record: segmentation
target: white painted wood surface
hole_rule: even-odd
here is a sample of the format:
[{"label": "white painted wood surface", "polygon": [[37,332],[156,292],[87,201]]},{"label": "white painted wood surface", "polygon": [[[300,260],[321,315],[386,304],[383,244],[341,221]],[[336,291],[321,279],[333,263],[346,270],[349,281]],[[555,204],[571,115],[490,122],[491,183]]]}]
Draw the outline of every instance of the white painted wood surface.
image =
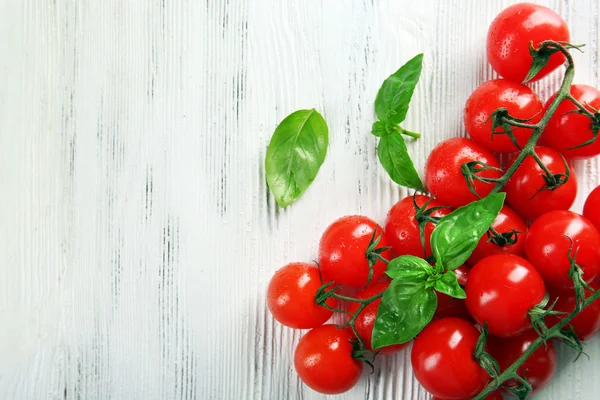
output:
[{"label": "white painted wood surface", "polygon": [[[493,76],[483,57],[487,25],[509,1],[279,0],[0,0],[0,235],[0,399],[322,399],[299,382],[292,367],[293,347],[301,334],[276,324],[265,309],[264,289],[272,273],[287,262],[315,259],[319,235],[331,221],[345,214],[363,213],[382,222],[389,207],[407,192],[392,184],[376,160],[376,138],[369,135],[376,92],[383,79],[417,52],[425,52],[425,69],[405,126],[425,135],[409,147],[420,170],[429,151],[442,139],[463,134],[462,106],[474,87]],[[266,188],[263,165],[266,145],[277,123],[292,110],[314,106],[324,114],[330,129],[330,152],[315,182],[297,203],[285,210],[277,209]],[[574,42],[588,44],[585,54],[576,54],[577,81],[599,86],[599,7],[596,0],[547,1],[568,21]],[[339,399],[427,399],[411,375],[408,352],[379,361],[374,375],[365,373],[359,385]],[[589,358],[571,365],[572,353],[561,350],[561,371],[557,380],[537,399],[595,399],[599,391],[600,340],[593,340],[588,347]],[[576,163],[582,192],[574,209],[580,209],[585,194],[598,183],[598,160]],[[547,98],[559,80],[556,75],[535,88]]]}]

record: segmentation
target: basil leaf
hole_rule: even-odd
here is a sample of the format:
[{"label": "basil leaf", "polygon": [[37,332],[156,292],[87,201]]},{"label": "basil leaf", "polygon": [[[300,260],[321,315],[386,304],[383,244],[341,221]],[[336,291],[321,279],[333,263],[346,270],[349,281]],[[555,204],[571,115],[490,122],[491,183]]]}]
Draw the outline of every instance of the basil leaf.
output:
[{"label": "basil leaf", "polygon": [[396,125],[400,123],[405,119],[414,90],[419,80],[422,69],[423,54],[421,53],[410,60],[397,71],[386,79],[379,90],[375,102],[375,110],[376,114],[379,119],[392,125]]},{"label": "basil leaf", "polygon": [[466,293],[460,285],[457,278],[456,274],[452,271],[446,271],[439,279],[435,281],[434,288],[437,291],[445,294],[452,297],[462,299],[466,299]]},{"label": "basil leaf", "polygon": [[299,198],[315,178],[325,158],[328,144],[328,127],[322,116],[315,109],[309,110],[299,110],[286,117],[276,128],[268,147],[265,162],[265,166],[267,181],[269,187],[280,207],[287,207]]},{"label": "basil leaf", "polygon": [[437,296],[432,288],[426,289],[424,280],[418,278],[404,279],[393,279],[383,296],[379,306],[372,334],[372,343],[373,349],[394,344],[404,343],[414,338],[431,320],[437,307]]},{"label": "basil leaf", "polygon": [[497,193],[459,208],[442,218],[435,227],[430,239],[432,251],[437,261],[436,265],[442,269],[453,270],[462,265],[469,257],[477,245],[480,239],[487,231],[498,215],[504,203],[505,193]]},{"label": "basil leaf", "polygon": [[386,272],[387,275],[392,278],[420,278],[424,281],[427,276],[434,274],[434,268],[423,259],[412,255],[405,255],[396,258],[390,261],[387,267]]},{"label": "basil leaf", "polygon": [[400,185],[418,190],[422,190],[423,186],[418,174],[410,157],[405,143],[403,138],[398,132],[381,137],[377,150],[379,159],[382,165],[392,180]]},{"label": "basil leaf", "polygon": [[381,137],[385,136],[389,133],[387,128],[387,124],[381,121],[376,121],[372,126],[372,134],[377,137]]}]

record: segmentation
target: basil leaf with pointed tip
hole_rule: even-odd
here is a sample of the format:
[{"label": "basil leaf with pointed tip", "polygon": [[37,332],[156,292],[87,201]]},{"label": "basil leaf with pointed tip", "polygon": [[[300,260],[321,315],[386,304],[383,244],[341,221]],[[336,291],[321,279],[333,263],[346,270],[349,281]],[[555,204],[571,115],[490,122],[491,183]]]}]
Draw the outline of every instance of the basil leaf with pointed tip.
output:
[{"label": "basil leaf with pointed tip", "polygon": [[322,116],[315,109],[309,110],[299,110],[286,117],[276,128],[268,147],[265,162],[265,167],[268,186],[273,194],[279,206],[285,208],[297,200],[314,180],[325,158],[328,144],[328,127]]},{"label": "basil leaf with pointed tip", "polygon": [[377,150],[379,159],[382,165],[392,180],[400,185],[418,190],[422,190],[423,186],[418,174],[410,157],[403,137],[397,133],[393,133],[382,137],[379,142]]},{"label": "basil leaf with pointed tip", "polygon": [[389,262],[385,272],[390,278],[420,278],[424,280],[426,277],[431,275],[435,272],[433,267],[427,263],[424,259],[410,255],[405,255],[393,259]]},{"label": "basil leaf with pointed tip", "polygon": [[443,293],[454,298],[462,299],[466,299],[466,293],[460,285],[457,278],[456,274],[452,271],[446,271],[439,279],[435,281],[434,288],[437,292]]}]

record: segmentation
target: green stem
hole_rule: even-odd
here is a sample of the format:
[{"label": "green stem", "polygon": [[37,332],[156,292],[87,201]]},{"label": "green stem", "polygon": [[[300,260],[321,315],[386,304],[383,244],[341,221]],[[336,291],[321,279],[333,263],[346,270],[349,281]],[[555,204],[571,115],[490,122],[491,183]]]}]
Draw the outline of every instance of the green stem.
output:
[{"label": "green stem", "polygon": [[[471,400],[483,400],[488,395],[497,389],[501,384],[517,375],[517,371],[531,355],[535,351],[544,344],[547,339],[552,337],[555,335],[575,317],[579,314],[580,311],[574,310],[556,325],[550,329],[542,336],[533,341],[527,349],[512,365],[499,375],[497,380],[494,380],[487,385],[485,389]],[[597,290],[588,297],[582,305],[581,310],[584,309],[596,300],[600,298],[600,290]]]},{"label": "green stem", "polygon": [[409,136],[413,138],[417,139],[421,137],[421,134],[407,130],[401,127],[398,127],[399,131],[400,134]]},{"label": "green stem", "polygon": [[541,169],[542,169],[547,177],[554,179],[554,175],[548,168],[534,150],[531,155],[537,163]]},{"label": "green stem", "polygon": [[593,120],[594,120],[595,116],[594,114],[589,111],[587,107],[586,107],[582,104],[569,93],[567,97],[566,98],[570,101],[581,111],[589,118]]}]

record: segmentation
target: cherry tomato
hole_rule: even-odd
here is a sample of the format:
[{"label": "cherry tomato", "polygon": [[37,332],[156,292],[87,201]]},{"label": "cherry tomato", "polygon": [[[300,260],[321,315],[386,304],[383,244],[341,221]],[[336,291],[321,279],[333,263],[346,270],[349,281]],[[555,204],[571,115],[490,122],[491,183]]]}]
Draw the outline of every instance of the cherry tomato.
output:
[{"label": "cherry tomato", "polygon": [[[395,204],[388,213],[385,225],[385,235],[389,244],[391,245],[393,253],[397,255],[411,255],[420,257],[424,257],[424,252],[420,237],[420,233],[414,203],[415,201],[419,208],[423,207],[426,202],[430,201],[427,206],[426,210],[436,207],[443,207],[441,203],[425,195],[416,195],[413,197],[406,197]],[[430,222],[425,225],[424,233],[425,235],[425,243],[427,255],[431,255],[430,241],[430,237],[435,225]],[[451,208],[441,208],[431,213],[430,217],[443,217],[451,212]]]},{"label": "cherry tomato", "polygon": [[[540,5],[528,3],[518,3],[503,10],[491,23],[486,40],[487,58],[494,70],[503,77],[521,83],[525,78],[532,63],[532,58],[529,52],[530,41],[536,49],[542,41],[549,40],[564,42],[570,42],[570,35],[565,21],[551,9]],[[541,79],[560,66],[565,62],[565,57],[560,53],[556,53],[551,56],[546,66],[534,77],[533,81]]]},{"label": "cherry tomato", "polygon": [[512,232],[517,232],[505,239],[517,240],[512,245],[500,238],[491,240],[493,236],[486,234],[480,240],[477,246],[469,258],[468,263],[472,266],[485,257],[496,254],[512,254],[524,256],[524,238],[527,230],[527,226],[521,217],[508,207],[504,205],[498,216],[493,223],[491,227],[500,234],[509,234]]},{"label": "cherry tomato", "polygon": [[[319,326],[326,322],[331,317],[332,312],[317,304],[314,299],[318,289],[322,286],[317,268],[310,264],[297,262],[288,264],[275,272],[268,286],[267,293],[267,302],[269,309],[276,320],[286,326],[299,329],[307,329]],[[332,308],[336,306],[336,301],[333,297],[325,301]]]},{"label": "cherry tomato", "polygon": [[487,257],[478,262],[470,271],[466,287],[466,301],[469,312],[480,325],[487,323],[490,334],[501,337],[510,337],[518,335],[531,327],[528,311],[541,302],[546,294],[546,290],[542,278],[530,262],[521,257],[510,254],[499,254]]},{"label": "cherry tomato", "polygon": [[[499,391],[495,391],[486,396],[484,400],[503,400],[503,398],[500,392]],[[434,396],[430,399],[433,400],[450,400],[448,399],[443,399],[439,397],[435,396]],[[472,400],[469,398],[467,399],[460,399],[463,400]]]},{"label": "cherry tomato", "polygon": [[[600,331],[600,299],[598,299],[584,309],[575,317],[569,323],[572,327],[579,338],[584,341],[591,338]],[[569,313],[575,310],[576,302],[576,298],[573,290],[555,290],[551,290],[550,304],[555,304],[554,310]],[[563,315],[552,316],[547,317],[545,321],[548,327],[552,327],[565,317]],[[596,280],[589,284],[595,290],[600,290],[600,282]],[[586,299],[592,292],[585,289]]]},{"label": "cherry tomato", "polygon": [[[460,171],[463,164],[476,161],[484,163],[491,167],[500,168],[499,162],[489,150],[474,141],[464,138],[453,138],[442,142],[433,149],[426,162],[426,184],[430,192],[435,196],[437,200],[454,208],[462,206],[479,199],[469,189],[464,176]],[[487,196],[493,189],[493,185],[475,179],[474,188],[481,198]],[[476,173],[477,176],[485,178],[500,178],[501,172],[497,170],[487,170]]]},{"label": "cherry tomato", "polygon": [[599,231],[600,229],[600,186],[598,186],[589,194],[585,202],[583,210],[583,216],[587,218]]},{"label": "cherry tomato", "polygon": [[[454,298],[443,293],[436,292],[438,303],[433,319],[436,320],[438,319],[454,317],[468,320],[472,319],[467,309],[465,300]],[[461,286],[465,286],[468,278],[469,268],[465,264],[454,270],[454,271],[457,276],[457,280]]]},{"label": "cherry tomato", "polygon": [[[381,302],[381,298],[368,304],[361,312],[355,322],[355,326],[359,334],[365,345],[365,349],[372,350],[372,333],[374,324],[377,314],[378,307]],[[360,299],[365,299],[376,295],[386,290],[389,286],[389,282],[377,282],[370,285],[353,297]],[[379,354],[391,354],[399,351],[406,347],[408,343],[403,343],[405,344],[394,345],[383,347],[379,349]],[[359,309],[360,303],[352,302],[347,309],[351,316]]]},{"label": "cherry tomato", "polygon": [[[327,228],[320,240],[319,253],[319,263],[324,274],[339,283],[358,288],[364,287],[368,283],[369,263],[366,254],[367,249],[374,231],[376,231],[376,236],[382,236],[377,248],[388,247],[387,240],[381,227],[371,219],[363,216],[346,216],[335,221]],[[387,266],[382,260],[377,260],[373,267],[371,282],[376,282],[383,274]],[[390,259],[390,251],[381,252],[381,256],[388,260]]]},{"label": "cherry tomato", "polygon": [[362,370],[362,362],[352,358],[353,347],[350,341],[353,336],[347,329],[337,329],[334,325],[326,324],[311,330],[301,338],[296,348],[294,356],[294,366],[299,376],[303,382],[314,390],[326,394],[338,394],[350,390],[359,380]]},{"label": "cherry tomato", "polygon": [[459,318],[444,318],[431,323],[419,334],[415,340],[411,355],[412,366],[416,377],[420,384],[431,394],[446,399],[470,399],[484,388],[491,378],[472,356],[479,336],[479,331],[470,323]]},{"label": "cherry tomato", "polygon": [[[536,94],[528,87],[506,79],[495,79],[484,83],[475,90],[467,100],[464,111],[464,121],[467,133],[476,141],[492,151],[499,152],[514,152],[519,150],[510,139],[501,127],[496,127],[494,136],[492,134],[492,114],[496,109],[505,108],[511,116],[520,119],[530,119],[529,123],[534,124],[538,122],[543,114],[543,104]],[[521,149],[532,134],[532,130],[524,128],[513,128],[512,131]]]},{"label": "cherry tomato", "polygon": [[[577,182],[573,168],[569,165],[571,173],[566,183],[552,190],[541,190],[545,183],[542,170],[533,157],[527,156],[505,186],[507,202],[518,214],[527,219],[532,219],[553,210],[568,210],[575,201],[577,190]],[[566,174],[564,162],[559,153],[552,149],[538,145],[534,150],[552,174]],[[515,161],[516,156],[509,161],[510,166]]]},{"label": "cherry tomato", "polygon": [[[584,115],[571,112],[578,109],[570,100],[563,100],[560,104],[550,120],[542,135],[542,140],[544,144],[557,150],[567,157],[574,158],[589,158],[600,154],[600,139],[588,145],[574,149],[569,149],[584,143],[593,137],[591,120]],[[597,89],[587,85],[577,84],[571,86],[570,91],[571,95],[582,104],[591,106],[594,110],[600,108],[600,93]],[[555,98],[556,94],[547,101],[545,111]]]},{"label": "cherry tomato", "polygon": [[573,288],[573,283],[568,274],[571,264],[569,260],[569,251],[572,245],[571,255],[576,255],[576,262],[581,268],[583,272],[583,279],[590,284],[600,272],[600,233],[586,218],[573,212],[561,210],[544,214],[533,222],[525,238],[525,250],[528,258],[535,266],[548,285],[558,288]]},{"label": "cherry tomato", "polygon": [[[517,374],[522,377],[526,377],[531,384],[534,392],[544,387],[552,378],[556,372],[557,364],[557,355],[552,341],[547,341],[546,346],[542,345],[532,353],[522,366],[518,368]],[[498,362],[502,372],[512,365],[529,347],[539,336],[535,331],[531,330],[517,337],[501,339],[489,335],[487,343],[488,351]],[[515,387],[519,384],[513,379],[504,383],[509,387]]]}]

